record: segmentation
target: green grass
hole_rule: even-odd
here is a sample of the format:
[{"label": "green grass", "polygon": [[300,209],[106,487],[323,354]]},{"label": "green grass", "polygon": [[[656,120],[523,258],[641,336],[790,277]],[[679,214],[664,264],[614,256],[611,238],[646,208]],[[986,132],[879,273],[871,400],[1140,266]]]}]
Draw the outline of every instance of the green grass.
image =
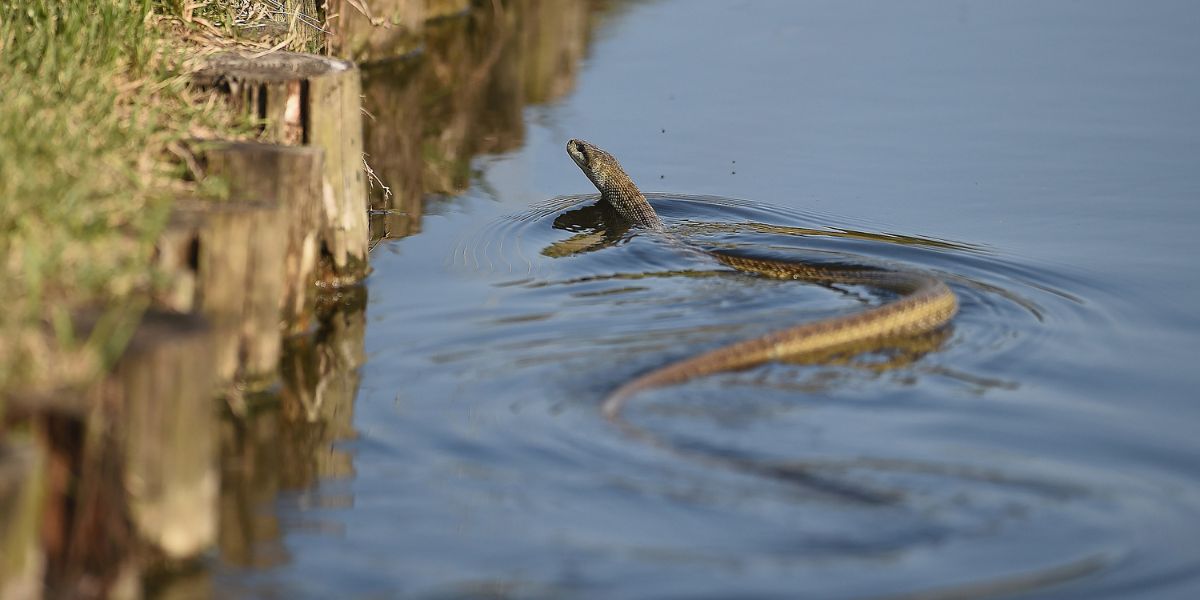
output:
[{"label": "green grass", "polygon": [[[153,243],[166,222],[172,198],[184,192],[182,169],[169,151],[172,142],[198,132],[223,133],[233,127],[219,104],[198,102],[187,89],[184,62],[187,53],[161,30],[155,11],[167,9],[145,0],[0,0],[0,307],[0,391],[80,385],[96,375],[120,351],[131,325],[146,305],[154,286]],[[87,310],[104,315],[94,335],[79,337],[71,323]]]}]

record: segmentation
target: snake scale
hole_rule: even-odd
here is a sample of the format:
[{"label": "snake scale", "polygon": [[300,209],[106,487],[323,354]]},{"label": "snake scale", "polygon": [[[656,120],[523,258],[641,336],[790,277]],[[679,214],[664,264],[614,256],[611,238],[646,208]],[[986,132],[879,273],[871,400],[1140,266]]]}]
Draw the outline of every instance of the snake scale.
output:
[{"label": "snake scale", "polygon": [[746,368],[774,360],[849,347],[869,342],[933,331],[950,321],[959,308],[956,296],[943,281],[928,274],[852,266],[806,264],[801,262],[748,257],[699,248],[668,232],[659,216],[619,163],[611,154],[588,142],[572,138],[567,144],[567,152],[600,192],[603,200],[632,225],[652,231],[674,243],[705,254],[735,269],[773,278],[801,280],[815,283],[861,285],[892,291],[899,296],[890,302],[855,313],[804,323],[722,347],[656,368],[625,382],[607,396],[602,407],[605,416],[616,421],[628,399],[644,390],[676,384],[715,373]]}]

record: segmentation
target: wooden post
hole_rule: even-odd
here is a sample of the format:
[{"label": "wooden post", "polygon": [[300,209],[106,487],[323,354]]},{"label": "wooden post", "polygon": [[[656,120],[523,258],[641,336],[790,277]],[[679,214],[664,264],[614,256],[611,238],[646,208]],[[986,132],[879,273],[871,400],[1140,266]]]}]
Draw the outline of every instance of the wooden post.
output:
[{"label": "wooden post", "polygon": [[[64,389],[16,398],[6,419],[31,433],[40,455],[35,472],[45,481],[37,502],[41,517],[37,527],[45,557],[45,576],[36,583],[49,597],[92,598],[137,597],[141,573],[147,558],[185,559],[194,557],[211,546],[215,533],[217,483],[213,392],[216,379],[213,331],[202,317],[150,310],[143,316],[109,375],[86,390]],[[99,324],[102,311],[86,311],[76,317],[76,329],[86,336]],[[0,515],[6,514],[3,498],[9,496],[0,482]],[[8,552],[0,546],[0,565],[7,567]],[[6,518],[0,518],[0,531],[4,531]]]},{"label": "wooden post", "polygon": [[279,205],[282,219],[271,227],[272,231],[256,232],[256,236],[284,234],[284,252],[282,265],[262,265],[265,270],[278,271],[282,277],[283,292],[279,299],[285,334],[306,331],[312,324],[316,288],[318,244],[323,214],[323,151],[314,147],[299,147],[247,142],[196,142],[193,147],[202,155],[207,175],[221,177],[229,185],[230,201],[244,203],[259,203]]},{"label": "wooden post", "polygon": [[281,339],[280,299],[285,297],[283,266],[289,228],[283,208],[275,203],[222,203],[178,200],[171,220],[159,243],[160,266],[166,270],[179,267],[171,292],[160,301],[169,308],[181,311],[198,311],[208,317],[217,332],[217,363],[220,382],[237,381],[245,388],[260,389],[276,381]]},{"label": "wooden post", "polygon": [[44,494],[44,472],[43,457],[38,447],[26,439],[11,435],[0,442],[0,598],[40,598],[43,586],[44,553],[40,534]]},{"label": "wooden post", "polygon": [[283,21],[289,24],[289,32],[292,38],[286,49],[292,50],[317,52],[324,45],[325,35],[321,30],[322,19],[317,8],[315,0],[285,0],[285,15],[280,15]]},{"label": "wooden post", "polygon": [[328,260],[321,279],[328,285],[345,285],[357,282],[366,276],[368,240],[366,179],[363,167],[360,73],[353,63],[322,56],[288,52],[278,52],[257,58],[228,53],[216,55],[193,79],[198,86],[226,90],[236,108],[262,119],[267,140],[291,145],[304,144],[315,146],[324,150],[324,203],[322,253]]},{"label": "wooden post", "polygon": [[93,417],[92,436],[115,436],[123,455],[121,479],[125,491],[129,517],[137,538],[170,559],[192,558],[207,548],[215,539],[218,480],[216,465],[215,407],[213,401],[216,376],[212,333],[205,320],[197,316],[149,312],[143,319],[110,377],[96,389],[96,406],[104,407],[105,416]]},{"label": "wooden post", "polygon": [[312,326],[317,276],[316,272],[325,199],[322,180],[323,151],[318,148],[244,142],[198,141],[188,143],[205,175],[221,177],[228,186],[227,202],[179,200],[171,221],[158,243],[158,266],[170,279],[165,292],[158,297],[159,305],[183,312],[197,310],[207,314],[221,332],[219,369],[223,380],[238,379],[241,386],[259,390],[276,379],[281,335],[299,333]]}]

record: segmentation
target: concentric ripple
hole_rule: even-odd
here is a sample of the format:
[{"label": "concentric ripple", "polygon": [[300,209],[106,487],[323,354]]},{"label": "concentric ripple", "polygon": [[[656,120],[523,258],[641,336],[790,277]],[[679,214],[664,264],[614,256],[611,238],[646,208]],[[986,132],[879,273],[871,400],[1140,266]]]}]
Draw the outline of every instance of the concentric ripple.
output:
[{"label": "concentric ripple", "polygon": [[[775,364],[645,393],[630,408],[636,434],[580,439],[565,431],[548,453],[585,454],[637,497],[675,503],[762,530],[746,536],[745,550],[683,548],[668,541],[642,551],[687,563],[712,561],[737,569],[812,569],[814,574],[861,570],[861,590],[893,589],[953,598],[1011,594],[1065,584],[1094,593],[1144,580],[1195,573],[1197,561],[1189,556],[1152,565],[1138,560],[1142,530],[1170,531],[1182,519],[1194,523],[1195,499],[1162,493],[1171,483],[1117,474],[1070,453],[1058,453],[1038,432],[1045,422],[1074,419],[1079,406],[1041,401],[1055,385],[1052,358],[1068,354],[1080,328],[1106,321],[1090,300],[1102,292],[1085,277],[1060,265],[1039,264],[992,248],[888,231],[886,225],[714,197],[649,195],[670,230],[698,246],[789,260],[846,262],[931,272],[947,281],[960,298],[960,313],[947,330],[864,355],[828,356],[814,364]],[[449,260],[461,272],[486,279],[506,296],[474,334],[440,343],[434,360],[468,369],[475,378],[542,382],[557,409],[595,411],[602,396],[631,376],[681,357],[801,322],[853,311],[886,299],[876,290],[769,280],[730,270],[699,253],[687,253],[647,232],[626,229],[589,196],[560,197],[465,236]],[[933,589],[911,587],[923,561],[956,566],[962,580]],[[828,589],[837,595],[854,594],[854,585]]]}]

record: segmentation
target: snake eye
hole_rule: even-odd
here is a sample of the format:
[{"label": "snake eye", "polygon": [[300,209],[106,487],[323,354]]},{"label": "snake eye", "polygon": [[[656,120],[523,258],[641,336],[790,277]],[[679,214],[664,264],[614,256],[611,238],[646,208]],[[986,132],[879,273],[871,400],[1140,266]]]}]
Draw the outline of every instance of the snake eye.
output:
[{"label": "snake eye", "polygon": [[581,143],[576,142],[576,150],[584,160],[585,162],[589,161],[587,152],[585,146]]}]

